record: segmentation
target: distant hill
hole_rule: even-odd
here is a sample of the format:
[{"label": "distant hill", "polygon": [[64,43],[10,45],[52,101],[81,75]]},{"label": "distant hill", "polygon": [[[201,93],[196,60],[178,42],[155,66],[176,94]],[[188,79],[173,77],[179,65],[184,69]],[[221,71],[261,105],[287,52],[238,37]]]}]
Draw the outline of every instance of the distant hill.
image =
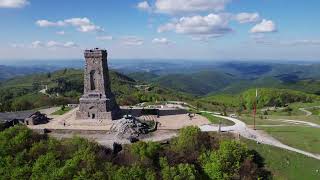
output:
[{"label": "distant hill", "polygon": [[213,91],[218,91],[226,87],[236,80],[237,78],[230,74],[220,72],[216,71],[201,71],[196,73],[182,74],[171,74],[162,76],[144,72],[145,73],[139,73],[129,74],[129,76],[146,82],[157,84],[162,87],[173,89],[179,91],[196,95],[205,95]]},{"label": "distant hill", "polygon": [[[298,102],[312,102],[320,100],[320,96],[312,94],[304,93],[304,92],[286,89],[270,88],[258,88],[257,108],[259,108],[275,106],[279,107],[284,106],[291,103]],[[249,89],[240,93],[233,95],[223,94],[211,95],[203,97],[200,100],[203,106],[207,108],[211,108],[215,106],[225,106],[229,108],[233,108],[236,110],[240,108],[245,109],[252,109],[256,94],[256,88],[252,89]]]},{"label": "distant hill", "polygon": [[247,63],[239,62],[237,63],[224,63],[210,70],[200,71],[192,73],[179,73],[164,75],[158,75],[148,72],[130,73],[129,76],[139,80],[151,83],[158,84],[163,87],[169,88],[196,95],[218,94],[223,93],[236,94],[251,88],[276,88],[297,90],[315,94],[320,94],[320,64],[283,64],[261,63]]},{"label": "distant hill", "polygon": [[235,78],[231,75],[223,73],[212,71],[201,71],[201,72],[190,74],[175,74],[159,77],[153,81],[157,83],[161,86],[170,88],[175,89],[179,91],[185,92],[197,95],[204,95],[209,93],[213,91],[217,91],[229,85]]},{"label": "distant hill", "polygon": [[0,65],[0,81],[4,81],[4,80],[12,78],[18,76],[22,76],[36,73],[40,73],[52,71],[57,70],[57,68],[56,67],[46,66],[23,67],[15,66],[10,66]]},{"label": "distant hill", "polygon": [[153,74],[155,73],[145,72],[135,72],[133,73],[129,73],[128,76],[138,81],[147,82],[152,82],[153,79],[154,81],[154,79],[159,77],[161,75]]},{"label": "distant hill", "polygon": [[[65,69],[49,73],[35,74],[13,78],[3,82],[0,85],[0,111],[22,110],[35,108],[44,106],[48,106],[71,103],[76,103],[83,92],[83,70],[71,69]],[[193,99],[191,95],[174,91],[166,88],[162,88],[156,85],[149,85],[147,89],[139,88],[138,83],[133,79],[123,74],[114,71],[110,71],[111,87],[120,105],[133,105],[141,102],[156,101],[160,101],[168,99],[173,100],[181,100],[190,101]],[[38,92],[45,87],[46,84],[48,86],[47,95]]]}]

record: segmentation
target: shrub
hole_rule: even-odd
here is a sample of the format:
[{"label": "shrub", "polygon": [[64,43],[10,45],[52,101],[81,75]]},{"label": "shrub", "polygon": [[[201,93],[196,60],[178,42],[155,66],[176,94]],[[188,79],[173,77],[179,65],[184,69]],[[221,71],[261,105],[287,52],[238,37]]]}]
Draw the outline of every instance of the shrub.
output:
[{"label": "shrub", "polygon": [[248,156],[248,151],[247,147],[240,143],[235,141],[223,141],[220,145],[219,149],[216,151],[211,151],[207,153],[205,153],[200,156],[200,160],[205,173],[212,179],[231,179],[237,176],[241,166],[241,164]]},{"label": "shrub", "polygon": [[162,157],[161,159],[160,157],[160,163],[162,179],[167,180],[173,180],[171,179],[178,180],[182,180],[189,179],[191,180],[196,179],[198,173],[193,164],[181,163],[175,166],[169,166],[167,159]]},{"label": "shrub", "polygon": [[131,149],[131,153],[139,157],[139,159],[144,160],[147,158],[154,160],[157,157],[155,157],[160,147],[160,144],[156,142],[146,142],[140,141],[133,144],[132,143]]},{"label": "shrub", "polygon": [[201,143],[199,140],[201,139],[201,131],[198,127],[194,126],[190,126],[180,129],[179,134],[179,136],[173,141],[172,146],[173,150],[177,152],[188,152],[195,151],[200,149]]}]

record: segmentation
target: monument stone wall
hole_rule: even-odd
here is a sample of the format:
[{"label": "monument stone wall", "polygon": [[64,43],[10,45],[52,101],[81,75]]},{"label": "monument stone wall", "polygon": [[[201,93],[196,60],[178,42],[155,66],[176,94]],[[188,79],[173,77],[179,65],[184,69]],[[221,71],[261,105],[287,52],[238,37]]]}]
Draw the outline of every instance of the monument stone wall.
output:
[{"label": "monument stone wall", "polygon": [[107,50],[97,49],[85,50],[84,55],[85,59],[84,80],[84,93],[80,99],[79,109],[76,113],[76,119],[106,119],[111,120],[118,119],[121,113],[119,107],[116,102],[114,94],[111,91],[111,86],[109,76],[109,72],[107,62]]}]

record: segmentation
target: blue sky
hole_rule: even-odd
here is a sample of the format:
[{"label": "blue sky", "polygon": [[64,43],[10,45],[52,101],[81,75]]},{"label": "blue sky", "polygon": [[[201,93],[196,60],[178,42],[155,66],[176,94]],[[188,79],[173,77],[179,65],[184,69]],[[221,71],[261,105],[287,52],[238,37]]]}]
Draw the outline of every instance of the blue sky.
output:
[{"label": "blue sky", "polygon": [[1,22],[0,45],[0,60],[17,59],[61,59],[82,58],[82,50],[89,48],[98,47],[108,49],[110,58],[117,58],[134,59],[138,58],[149,59],[198,59],[221,60],[239,59],[244,60],[320,60],[320,26],[319,22],[320,14],[320,1],[316,0],[303,1],[299,0],[152,0],[148,1],[138,0],[13,0],[0,0],[0,18]]}]

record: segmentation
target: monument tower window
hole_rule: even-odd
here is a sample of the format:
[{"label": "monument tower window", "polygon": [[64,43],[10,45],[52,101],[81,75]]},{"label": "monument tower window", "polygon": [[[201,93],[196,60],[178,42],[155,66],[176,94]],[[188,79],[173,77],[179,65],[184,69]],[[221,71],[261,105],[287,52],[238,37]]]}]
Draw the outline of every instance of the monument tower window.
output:
[{"label": "monument tower window", "polygon": [[96,82],[95,75],[96,74],[95,70],[92,70],[90,73],[90,88],[91,90],[95,90],[96,89],[95,80]]}]

